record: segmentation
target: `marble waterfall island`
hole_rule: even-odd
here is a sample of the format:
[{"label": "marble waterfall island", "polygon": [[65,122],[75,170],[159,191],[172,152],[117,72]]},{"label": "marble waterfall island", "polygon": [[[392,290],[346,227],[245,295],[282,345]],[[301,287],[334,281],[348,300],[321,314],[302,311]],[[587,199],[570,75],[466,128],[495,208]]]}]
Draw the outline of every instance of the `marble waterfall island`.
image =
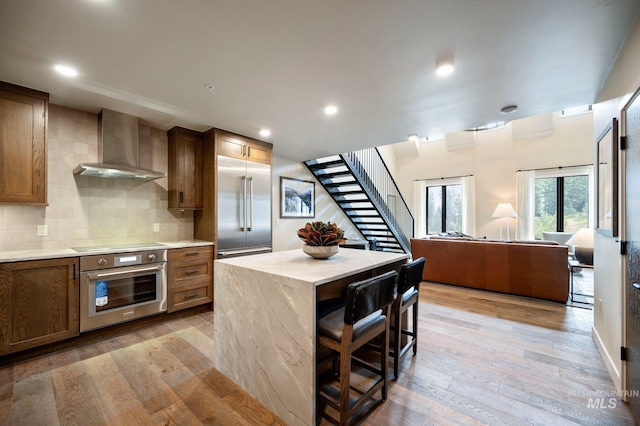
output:
[{"label": "marble waterfall island", "polygon": [[350,283],[400,267],[408,259],[405,254],[341,248],[338,254],[326,260],[311,259],[301,249],[218,260],[214,264],[214,361],[216,368],[257,399],[289,425],[315,425],[316,405],[316,305],[318,301],[341,292]]}]

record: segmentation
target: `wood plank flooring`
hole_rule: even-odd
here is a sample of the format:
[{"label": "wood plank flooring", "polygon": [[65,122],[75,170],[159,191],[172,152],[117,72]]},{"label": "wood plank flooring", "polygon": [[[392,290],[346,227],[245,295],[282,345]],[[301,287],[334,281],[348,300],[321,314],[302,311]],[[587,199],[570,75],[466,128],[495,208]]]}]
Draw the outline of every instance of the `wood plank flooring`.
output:
[{"label": "wood plank flooring", "polygon": [[[399,381],[391,383],[388,399],[364,419],[363,425],[524,425],[634,425],[627,406],[614,396],[615,389],[591,337],[592,311],[553,303],[423,282],[420,297],[420,342],[417,356],[403,359]],[[202,424],[257,425],[283,424],[280,420],[212,367],[213,312],[206,311],[156,324],[121,335],[113,336],[0,367],[0,425],[198,425]],[[324,418],[321,424],[331,424]]]}]

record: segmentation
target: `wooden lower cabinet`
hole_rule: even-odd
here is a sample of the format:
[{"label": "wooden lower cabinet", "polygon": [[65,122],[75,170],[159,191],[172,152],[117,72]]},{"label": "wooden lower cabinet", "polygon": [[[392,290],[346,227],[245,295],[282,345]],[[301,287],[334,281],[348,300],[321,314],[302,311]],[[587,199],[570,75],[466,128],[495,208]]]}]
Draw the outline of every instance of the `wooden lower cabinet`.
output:
[{"label": "wooden lower cabinet", "polygon": [[0,265],[0,356],[66,339],[79,335],[79,301],[78,258],[64,258],[59,259],[5,263]]},{"label": "wooden lower cabinet", "polygon": [[168,300],[167,311],[171,312],[211,302],[213,301],[213,246],[200,246],[195,247],[176,249],[169,249],[168,254],[168,285],[167,296]]}]

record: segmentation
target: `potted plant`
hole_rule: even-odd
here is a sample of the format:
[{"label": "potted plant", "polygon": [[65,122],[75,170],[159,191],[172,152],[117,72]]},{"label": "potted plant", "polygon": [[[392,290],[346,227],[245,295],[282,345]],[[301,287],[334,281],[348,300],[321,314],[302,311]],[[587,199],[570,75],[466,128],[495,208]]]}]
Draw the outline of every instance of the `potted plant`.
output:
[{"label": "potted plant", "polygon": [[328,222],[316,221],[307,223],[305,227],[298,230],[297,233],[300,239],[304,241],[303,251],[310,256],[314,258],[325,259],[330,257],[337,253],[339,249],[338,244],[347,241],[344,237],[344,231],[334,223]]}]

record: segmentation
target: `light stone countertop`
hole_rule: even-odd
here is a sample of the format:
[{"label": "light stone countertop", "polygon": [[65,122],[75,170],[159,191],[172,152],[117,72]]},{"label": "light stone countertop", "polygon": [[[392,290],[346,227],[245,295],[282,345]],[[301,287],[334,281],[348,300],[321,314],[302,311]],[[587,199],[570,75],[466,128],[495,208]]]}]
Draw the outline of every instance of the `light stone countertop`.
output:
[{"label": "light stone countertop", "polygon": [[261,272],[304,281],[318,285],[323,284],[370,269],[372,265],[381,266],[408,258],[406,254],[355,249],[341,248],[337,254],[327,259],[314,259],[304,253],[301,248],[292,250],[219,260],[215,260],[216,264],[220,262]]},{"label": "light stone countertop", "polygon": [[[183,240],[179,241],[167,242],[162,241],[143,243],[148,247],[115,247],[111,249],[84,251],[80,252],[71,248],[49,249],[20,250],[10,251],[0,251],[0,263],[4,263],[33,260],[41,260],[57,258],[76,257],[109,253],[120,253],[135,252],[153,249],[167,249],[191,247],[214,245],[213,242],[197,240]],[[109,244],[104,244],[104,246],[109,246]]]}]

